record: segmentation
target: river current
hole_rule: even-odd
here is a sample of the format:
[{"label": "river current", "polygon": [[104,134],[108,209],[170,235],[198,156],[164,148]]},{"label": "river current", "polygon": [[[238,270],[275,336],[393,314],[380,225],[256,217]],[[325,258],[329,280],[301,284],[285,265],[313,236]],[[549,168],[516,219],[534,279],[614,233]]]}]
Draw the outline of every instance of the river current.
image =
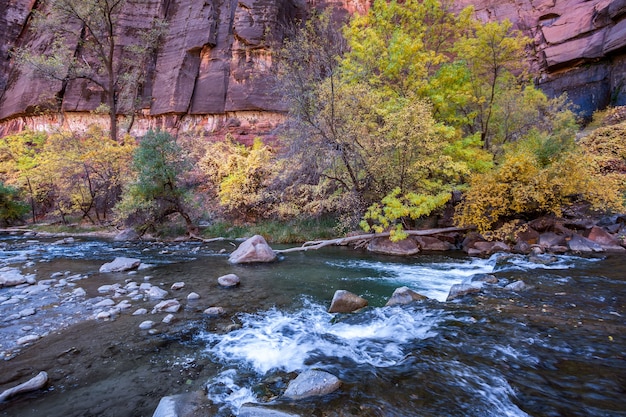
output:
[{"label": "river current", "polygon": [[[102,239],[77,238],[71,241],[18,235],[4,235],[0,241],[0,267],[16,268],[50,284],[46,291],[30,294],[34,285],[0,288],[0,348],[5,358],[0,364],[0,390],[13,386],[42,369],[51,375],[48,388],[0,403],[0,416],[151,416],[163,396],[197,392],[203,403],[200,415],[236,416],[243,404],[253,403],[304,416],[595,416],[626,416],[626,256],[583,257],[570,255],[546,255],[542,257],[502,254],[485,259],[471,258],[457,252],[421,254],[409,258],[389,257],[343,248],[284,254],[278,263],[235,267],[227,262],[227,253],[235,248],[232,243],[117,243]],[[290,380],[307,369],[322,369],[335,375],[343,382],[339,391],[323,397],[296,402],[280,398]],[[167,313],[150,313],[157,301],[122,293],[101,294],[102,285],[129,286],[148,282],[168,291],[167,299],[177,299],[182,306],[171,325],[160,322]],[[345,289],[368,299],[369,307],[353,314],[331,314],[327,312],[335,290]],[[470,281],[476,274],[494,274],[500,283],[484,286],[480,293],[445,302],[451,285]],[[148,267],[132,273],[98,273],[99,266],[117,256],[140,258]],[[402,306],[384,307],[395,288],[405,285],[430,299]],[[98,303],[110,297],[117,303],[127,298],[132,307],[106,319],[97,319]],[[241,286],[230,290],[218,287],[217,277],[233,272],[241,278]],[[11,341],[34,332],[42,338],[22,347]],[[504,285],[521,279],[529,286],[523,291],[506,291]],[[213,305],[225,308],[226,315],[210,317],[202,312]],[[5,319],[31,305],[37,313],[11,320]],[[148,319],[158,324],[150,331],[141,330],[138,325]],[[142,306],[149,311],[144,315],[131,314]],[[181,290],[171,290],[172,283],[185,283]],[[186,299],[191,291],[201,296],[198,300]],[[85,291],[83,298],[75,296],[78,287]]]}]

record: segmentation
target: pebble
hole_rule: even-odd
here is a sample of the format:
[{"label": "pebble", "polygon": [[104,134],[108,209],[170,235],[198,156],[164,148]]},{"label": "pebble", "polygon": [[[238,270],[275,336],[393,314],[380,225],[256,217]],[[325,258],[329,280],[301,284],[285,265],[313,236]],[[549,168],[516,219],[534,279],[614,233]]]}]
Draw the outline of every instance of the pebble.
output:
[{"label": "pebble", "polygon": [[116,304],[112,299],[105,299],[101,301],[95,304],[94,303],[94,307],[107,307],[112,306]]},{"label": "pebble", "polygon": [[151,313],[154,314],[158,312],[164,312],[173,313],[178,312],[181,306],[179,302],[178,301],[174,299],[169,299],[171,300],[165,300],[158,303],[153,309]]},{"label": "pebble", "polygon": [[225,314],[226,310],[222,307],[216,306],[214,307],[210,307],[205,310],[204,311],[203,313],[210,316],[219,316]]},{"label": "pebble", "polygon": [[72,291],[72,294],[77,297],[84,297],[86,296],[86,292],[83,288],[79,287]]},{"label": "pebble", "polygon": [[145,330],[151,329],[154,326],[154,322],[149,320],[145,321],[143,321],[139,326],[140,329]]},{"label": "pebble", "polygon": [[31,316],[35,314],[36,314],[36,310],[33,308],[26,308],[28,309],[21,310],[19,313],[20,316],[23,317]]},{"label": "pebble", "polygon": [[163,318],[162,322],[166,324],[169,324],[175,320],[175,316],[173,314],[169,314]]},{"label": "pebble", "polygon": [[185,283],[183,282],[175,282],[171,287],[172,290],[178,290],[182,289],[185,285]]},{"label": "pebble", "polygon": [[200,295],[194,292],[192,292],[188,294],[187,299],[190,300],[196,300],[200,298]]},{"label": "pebble", "polygon": [[134,316],[139,315],[143,315],[147,314],[148,310],[144,308],[140,308],[131,314]]},{"label": "pebble", "polygon": [[168,292],[158,287],[154,286],[153,286],[148,290],[147,295],[148,297],[153,300],[159,300],[164,298],[167,296]]}]

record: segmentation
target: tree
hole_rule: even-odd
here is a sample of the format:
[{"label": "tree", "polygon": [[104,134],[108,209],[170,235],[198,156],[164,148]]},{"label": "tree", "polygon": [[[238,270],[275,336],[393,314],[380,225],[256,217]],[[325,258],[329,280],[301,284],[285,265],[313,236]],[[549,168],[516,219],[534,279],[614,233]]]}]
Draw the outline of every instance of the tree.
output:
[{"label": "tree", "polygon": [[188,204],[190,194],[184,183],[184,174],[189,170],[190,165],[183,150],[177,143],[175,138],[167,132],[151,130],[141,139],[133,157],[132,167],[136,175],[135,180],[130,184],[125,192],[122,200],[117,207],[118,217],[125,220],[129,224],[136,226],[140,232],[144,233],[160,224],[171,214],[178,214],[184,219],[188,233],[192,234],[197,231],[189,213]]},{"label": "tree", "polygon": [[40,156],[43,151],[47,138],[46,134],[39,132],[25,131],[20,133],[3,137],[0,141],[0,173],[5,184],[9,185],[21,190],[27,194],[30,205],[31,214],[33,223],[36,222],[37,213],[39,209],[45,210],[42,206],[50,194],[51,189],[41,182],[37,170],[41,160]]},{"label": "tree", "polygon": [[0,222],[5,225],[9,225],[16,221],[20,220],[28,213],[29,209],[28,205],[19,200],[19,193],[17,189],[6,185],[2,182],[0,182]]},{"label": "tree", "polygon": [[117,140],[118,130],[117,116],[122,112],[131,113],[135,110],[135,101],[138,95],[148,57],[154,50],[160,37],[166,28],[162,20],[154,19],[149,28],[132,28],[131,43],[122,46],[120,39],[122,35],[121,13],[131,0],[55,0],[44,4],[44,10],[37,14],[33,26],[35,33],[46,32],[53,41],[46,51],[33,51],[26,48],[18,49],[15,54],[19,62],[34,67],[39,74],[62,82],[64,90],[70,80],[87,80],[103,92],[103,101],[99,109],[107,112],[109,117],[111,140]]},{"label": "tree", "polygon": [[573,142],[573,136],[566,140],[534,130],[524,139],[507,146],[501,162],[492,171],[474,175],[470,182],[470,187],[457,211],[456,222],[462,226],[474,225],[482,233],[490,231],[511,219],[550,213],[560,215],[564,208],[581,201],[589,202],[594,209],[603,210],[623,210],[623,178],[603,175],[593,158],[583,152],[581,148]]},{"label": "tree", "polygon": [[270,148],[262,142],[260,138],[255,138],[251,146],[235,142],[231,135],[227,135],[226,140],[211,143],[207,147],[205,156],[200,160],[200,167],[214,187],[221,206],[225,208],[232,218],[255,220],[261,218],[267,218],[272,212],[271,202],[267,198],[267,188],[272,176],[271,169],[273,154]]},{"label": "tree", "polygon": [[98,127],[93,126],[84,134],[79,135],[60,132],[49,136],[41,156],[37,171],[39,178],[55,178],[54,185],[56,197],[56,207],[64,220],[66,214],[79,213],[83,219],[89,219],[93,224],[105,222],[112,209],[120,199],[122,191],[122,185],[129,180],[132,154],[135,147],[134,140],[114,141],[106,136]]}]

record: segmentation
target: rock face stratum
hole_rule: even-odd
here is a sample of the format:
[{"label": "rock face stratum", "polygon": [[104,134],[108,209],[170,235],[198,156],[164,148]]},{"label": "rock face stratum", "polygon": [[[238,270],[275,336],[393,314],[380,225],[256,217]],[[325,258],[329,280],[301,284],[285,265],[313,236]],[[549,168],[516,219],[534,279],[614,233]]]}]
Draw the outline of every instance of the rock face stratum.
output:
[{"label": "rock face stratum", "polygon": [[[201,2],[190,0],[130,0],[124,8],[118,43],[122,45],[129,41],[131,34],[146,28],[155,17],[168,22],[167,32],[150,62],[140,94],[141,112],[127,128],[138,134],[155,127],[183,130],[202,128],[207,133],[228,130],[237,136],[256,135],[269,131],[282,120],[284,105],[277,99],[267,71],[271,64],[270,43],[281,39],[286,24],[305,17],[310,9],[332,3],[339,13],[362,13],[368,9],[369,0],[211,0]],[[456,8],[473,4],[478,18],[484,21],[509,19],[535,41],[533,65],[541,74],[535,82],[551,96],[566,91],[585,116],[605,105],[626,105],[626,0],[458,0]],[[46,80],[27,68],[17,66],[9,53],[13,48],[27,46],[43,52],[53,41],[47,34],[30,32],[30,20],[34,10],[44,3],[33,0],[0,1],[0,136],[28,127],[33,128],[61,125],[71,128],[80,128],[104,118],[91,113],[103,100],[103,92],[84,81],[59,82]],[[40,111],[52,106],[57,111],[47,113]]]}]

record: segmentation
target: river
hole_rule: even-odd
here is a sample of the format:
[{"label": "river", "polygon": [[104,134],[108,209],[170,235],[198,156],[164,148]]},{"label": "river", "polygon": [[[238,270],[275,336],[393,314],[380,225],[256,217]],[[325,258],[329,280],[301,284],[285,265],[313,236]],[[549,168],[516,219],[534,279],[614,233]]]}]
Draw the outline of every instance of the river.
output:
[{"label": "river", "polygon": [[[0,416],[151,416],[163,396],[190,393],[198,408],[195,415],[236,416],[244,403],[255,403],[304,416],[626,416],[626,258],[622,255],[587,257],[564,255],[531,258],[521,255],[498,254],[486,259],[470,258],[459,252],[421,254],[408,258],[389,257],[343,248],[285,254],[274,264],[235,266],[226,262],[233,243],[122,243],[99,239],[79,238],[62,241],[58,238],[9,234],[0,237],[0,267],[16,268],[34,277],[38,284],[0,288],[0,392],[45,370],[51,376],[47,388],[0,403]],[[343,382],[339,391],[324,397],[295,402],[280,398],[290,380],[306,369],[321,369],[336,375]],[[162,323],[167,312],[151,312],[157,302],[130,290],[146,283],[168,291],[167,298],[182,303],[171,324]],[[368,308],[352,314],[329,314],[327,310],[335,291],[343,288],[369,300]],[[484,286],[480,293],[445,302],[452,284],[467,282],[477,274],[494,274],[500,283]],[[118,256],[140,258],[148,267],[129,273],[98,273],[100,266]],[[395,288],[405,285],[431,299],[402,306],[384,307]],[[108,318],[95,318],[104,308],[97,303],[110,299],[117,303],[127,300],[127,307]],[[233,289],[220,288],[216,278],[229,272],[239,275],[242,285]],[[504,285],[522,279],[529,287],[518,292],[504,290]],[[202,312],[211,306],[222,306],[227,313],[216,318]],[[34,334],[40,339],[20,346],[16,339]],[[151,330],[141,330],[138,326],[147,319],[156,322]],[[103,285],[115,286],[117,293],[102,293]],[[192,291],[200,296],[196,301],[186,298]],[[172,290],[173,283],[185,283],[182,289]],[[133,315],[139,308],[147,308],[147,314]]]}]

